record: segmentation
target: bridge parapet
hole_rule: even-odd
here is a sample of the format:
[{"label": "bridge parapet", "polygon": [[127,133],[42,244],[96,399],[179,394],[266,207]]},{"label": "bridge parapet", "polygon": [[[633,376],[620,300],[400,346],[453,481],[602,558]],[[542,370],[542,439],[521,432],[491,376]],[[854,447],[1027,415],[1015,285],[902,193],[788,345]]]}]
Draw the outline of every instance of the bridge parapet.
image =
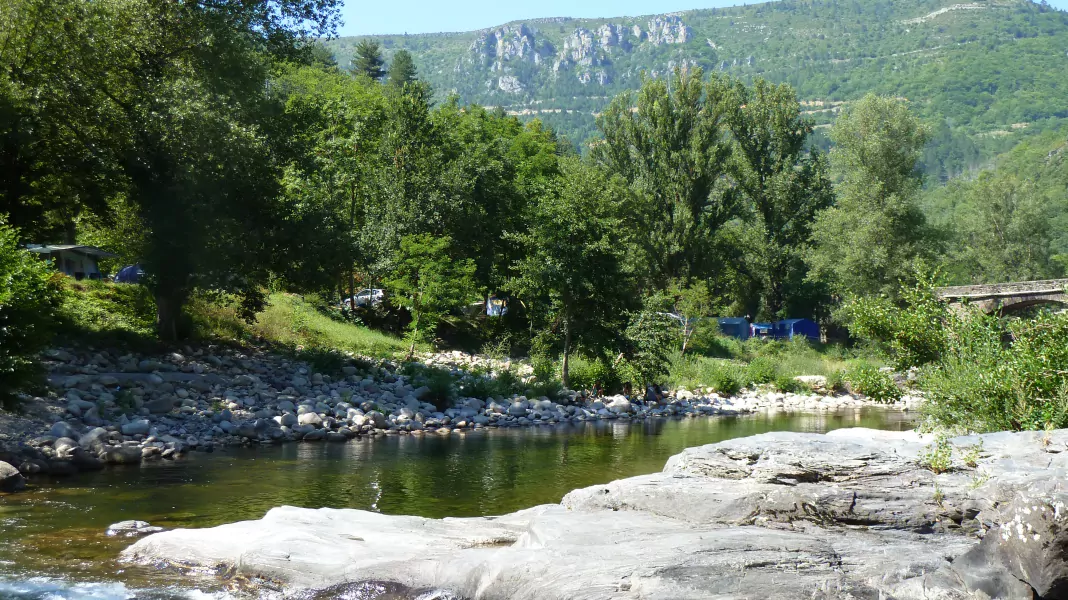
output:
[{"label": "bridge parapet", "polygon": [[937,288],[938,295],[952,306],[961,307],[965,301],[987,313],[1002,313],[1036,305],[1049,303],[1068,304],[1068,279],[1034,281]]}]

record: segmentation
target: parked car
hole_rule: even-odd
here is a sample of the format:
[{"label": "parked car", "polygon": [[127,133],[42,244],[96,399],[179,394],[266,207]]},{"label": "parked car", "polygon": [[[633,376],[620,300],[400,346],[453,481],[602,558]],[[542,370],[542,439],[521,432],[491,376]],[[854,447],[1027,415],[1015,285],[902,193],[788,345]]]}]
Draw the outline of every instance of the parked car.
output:
[{"label": "parked car", "polygon": [[384,289],[376,289],[366,288],[358,292],[351,298],[342,300],[341,307],[351,310],[356,307],[365,307],[378,306],[383,302],[385,295]]}]

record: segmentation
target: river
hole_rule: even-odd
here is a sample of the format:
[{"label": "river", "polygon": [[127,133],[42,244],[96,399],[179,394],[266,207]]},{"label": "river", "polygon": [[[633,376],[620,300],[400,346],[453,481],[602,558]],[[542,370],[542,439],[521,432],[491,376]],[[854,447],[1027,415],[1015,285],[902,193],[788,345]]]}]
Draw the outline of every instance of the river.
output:
[{"label": "river", "polygon": [[200,577],[119,563],[115,557],[132,540],[105,536],[108,524],[133,518],[169,528],[211,526],[239,520],[257,519],[274,506],[354,508],[427,517],[496,515],[558,500],[573,489],[660,470],[669,457],[689,447],[771,431],[824,432],[846,426],[901,430],[912,426],[908,416],[900,412],[866,409],[829,413],[783,413],[728,417],[597,422],[553,427],[489,430],[459,435],[393,436],[339,444],[311,443],[232,449],[209,454],[194,453],[178,460],[146,463],[139,467],[116,468],[37,485],[23,494],[0,496],[0,600],[200,600],[229,598],[238,593],[210,575]]}]

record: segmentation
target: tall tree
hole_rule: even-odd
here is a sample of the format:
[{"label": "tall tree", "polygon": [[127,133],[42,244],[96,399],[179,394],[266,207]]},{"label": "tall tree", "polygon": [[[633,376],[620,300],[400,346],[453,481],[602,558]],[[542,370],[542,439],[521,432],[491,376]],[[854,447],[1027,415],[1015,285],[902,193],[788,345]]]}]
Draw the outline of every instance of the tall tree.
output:
[{"label": "tall tree", "polygon": [[389,68],[389,84],[392,86],[402,88],[407,84],[415,81],[417,77],[416,69],[411,54],[406,50],[401,50],[397,51],[394,55]]},{"label": "tall tree", "polygon": [[737,265],[746,276],[750,287],[759,297],[760,305],[751,313],[774,319],[800,314],[812,316],[820,293],[818,286],[806,281],[807,268],[803,258],[815,215],[833,202],[833,194],[826,173],[826,163],[817,151],[808,149],[806,143],[814,127],[810,121],[802,117],[795,91],[786,84],[775,85],[759,78],[751,87],[735,81],[723,101],[724,122],[732,133],[732,151],[727,170],[733,185],[730,192],[738,195],[749,226],[757,229],[751,249]]},{"label": "tall tree", "polygon": [[269,0],[172,3],[159,0],[128,0],[88,4],[71,0],[59,0],[81,12],[80,18],[67,21],[63,36],[40,43],[56,43],[65,60],[54,84],[35,87],[41,106],[57,117],[57,127],[88,151],[114,164],[127,198],[145,227],[145,268],[157,301],[159,334],[167,338],[177,337],[183,304],[195,288],[212,288],[240,293],[248,316],[262,303],[261,285],[285,253],[277,247],[282,220],[278,184],[283,146],[276,137],[278,102],[266,83],[276,62],[308,59],[311,38],[332,32],[337,22],[336,0]]},{"label": "tall tree", "polygon": [[569,360],[579,346],[588,354],[598,354],[617,343],[626,324],[626,310],[637,296],[625,263],[625,247],[621,239],[622,223],[620,217],[630,192],[622,178],[611,178],[601,169],[574,158],[562,160],[563,173],[555,186],[531,208],[530,229],[515,237],[524,247],[524,256],[516,265],[517,276],[509,285],[510,291],[522,299],[534,314],[544,333],[562,353],[561,379],[565,387],[569,385]]},{"label": "tall tree", "polygon": [[410,311],[411,319],[408,328],[411,343],[406,360],[411,360],[417,343],[432,338],[441,319],[452,309],[457,308],[471,298],[474,287],[474,263],[469,259],[458,260],[452,252],[452,240],[447,237],[437,237],[427,233],[402,237],[396,261],[396,266],[387,283],[399,303]]},{"label": "tall tree", "polygon": [[894,297],[900,281],[912,279],[914,260],[931,257],[936,236],[916,202],[922,179],[917,169],[918,160],[927,138],[927,130],[902,101],[869,94],[841,115],[830,133],[836,146],[831,154],[832,173],[841,181],[836,187],[837,205],[820,212],[813,227],[814,247],[808,257],[814,276],[830,282],[836,292],[850,297],[885,293]]},{"label": "tall tree", "polygon": [[384,67],[385,63],[382,57],[379,42],[367,39],[363,39],[358,42],[355,51],[356,56],[353,62],[353,70],[358,74],[364,75],[375,81],[379,81],[385,76],[386,72]]},{"label": "tall tree", "polygon": [[650,264],[645,277],[652,285],[663,287],[672,280],[703,275],[714,269],[715,261],[708,251],[711,241],[721,226],[735,215],[734,197],[716,189],[724,173],[730,149],[724,134],[721,111],[725,85],[717,77],[706,83],[700,68],[689,70],[676,69],[671,79],[644,79],[636,98],[627,92],[615,98],[598,121],[606,140],[591,150],[595,160],[613,173],[619,174],[641,194],[643,201],[636,203],[630,218],[632,226],[644,232],[640,242]]}]

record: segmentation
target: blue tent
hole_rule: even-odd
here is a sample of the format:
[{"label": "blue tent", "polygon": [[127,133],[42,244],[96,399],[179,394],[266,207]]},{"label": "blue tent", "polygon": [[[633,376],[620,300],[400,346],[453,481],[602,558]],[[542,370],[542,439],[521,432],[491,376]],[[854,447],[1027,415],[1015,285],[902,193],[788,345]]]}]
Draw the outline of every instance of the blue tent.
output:
[{"label": "blue tent", "polygon": [[820,330],[818,324],[808,319],[787,319],[774,323],[772,335],[778,339],[788,339],[792,340],[795,336],[803,336],[814,341],[819,341],[820,337]]},{"label": "blue tent", "polygon": [[748,321],[744,318],[717,318],[719,330],[725,335],[744,340],[748,339],[750,335],[750,329]]},{"label": "blue tent", "polygon": [[118,272],[114,278],[115,283],[124,283],[135,284],[140,282],[144,274],[143,270],[138,263],[137,264],[124,267],[118,271]]},{"label": "blue tent", "polygon": [[759,322],[751,324],[751,337],[768,338],[773,336],[773,324],[768,322]]}]

